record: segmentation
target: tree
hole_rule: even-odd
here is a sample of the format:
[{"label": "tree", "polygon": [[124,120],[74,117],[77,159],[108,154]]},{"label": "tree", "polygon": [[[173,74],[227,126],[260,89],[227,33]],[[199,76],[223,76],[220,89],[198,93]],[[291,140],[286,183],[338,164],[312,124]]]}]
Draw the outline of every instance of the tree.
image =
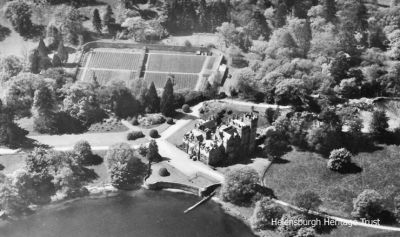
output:
[{"label": "tree", "polygon": [[39,43],[37,49],[39,53],[39,57],[42,58],[47,58],[48,56],[48,51],[43,39],[42,37],[39,41]]},{"label": "tree", "polygon": [[0,145],[2,145],[12,147],[17,147],[25,140],[26,136],[29,133],[25,130],[20,128],[14,121],[14,110],[13,112],[10,108],[4,107],[0,99]]},{"label": "tree", "polygon": [[273,223],[272,221],[280,219],[285,212],[285,210],[279,205],[273,202],[270,198],[266,197],[263,197],[262,199],[256,202],[254,211],[252,216],[251,217],[250,221],[252,229],[257,230],[275,229],[278,226],[271,224]]},{"label": "tree", "polygon": [[32,109],[33,113],[34,121],[34,129],[41,133],[48,133],[50,134],[57,133],[57,126],[56,107],[56,103],[54,94],[49,87],[44,85],[37,90],[35,92]]},{"label": "tree", "polygon": [[0,41],[2,41],[8,37],[11,34],[11,30],[8,28],[0,24]]},{"label": "tree", "polygon": [[375,110],[372,114],[372,118],[370,124],[370,131],[375,138],[380,139],[384,138],[387,132],[387,128],[389,127],[388,122],[389,118],[387,116],[385,111],[383,110]]},{"label": "tree", "polygon": [[348,167],[351,163],[352,154],[346,149],[344,148],[340,148],[342,149],[335,149],[331,151],[328,162],[327,163],[327,167],[332,170],[337,171],[342,171]]},{"label": "tree", "polygon": [[265,115],[264,115],[270,125],[272,125],[272,124],[279,116],[280,115],[279,108],[277,109],[270,108],[270,107],[265,110]]},{"label": "tree", "polygon": [[300,53],[302,57],[306,57],[311,46],[312,33],[309,21],[304,19],[293,18],[288,21],[288,26],[289,30],[299,49]]},{"label": "tree", "polygon": [[135,189],[139,188],[143,180],[144,176],[146,172],[146,168],[139,158],[135,157],[134,152],[127,143],[120,143],[112,146],[107,152],[106,157],[108,168],[110,174],[111,180],[113,186],[119,189]]},{"label": "tree", "polygon": [[152,139],[149,144],[148,147],[148,151],[146,155],[147,160],[148,158],[149,163],[156,162],[157,162],[161,161],[161,157],[162,158],[158,152],[158,147],[156,141],[153,139]]},{"label": "tree", "polygon": [[175,101],[172,79],[173,78],[169,77],[164,87],[163,93],[160,102],[160,110],[163,115],[168,117],[172,117],[175,113]]},{"label": "tree", "polygon": [[[118,80],[113,80],[104,87],[101,87],[99,94],[100,100],[102,105],[105,109],[109,109],[115,113],[119,118],[124,118],[136,116],[141,112],[141,107],[139,101],[134,97],[129,89],[125,86],[125,82]],[[93,77],[95,84],[97,81],[95,75],[93,73]]]},{"label": "tree", "polygon": [[46,29],[46,38],[49,45],[49,49],[54,49],[58,46],[59,42],[61,36],[60,35],[59,29],[52,23],[49,23]]},{"label": "tree", "polygon": [[55,195],[55,187],[53,183],[53,176],[46,172],[39,172],[41,173],[33,172],[29,172],[25,170],[21,169],[14,172],[12,176],[13,176],[13,185],[17,190],[20,197],[24,200],[30,203],[36,204],[40,204],[40,205],[49,203],[51,200],[51,196]]},{"label": "tree", "polygon": [[315,237],[317,235],[315,229],[311,227],[303,227],[299,229],[297,233],[296,237]]},{"label": "tree", "polygon": [[221,191],[221,195],[223,200],[229,202],[239,205],[243,205],[247,204],[256,193],[257,193],[256,188],[259,181],[259,176],[257,172],[253,169],[249,167],[245,166],[240,168],[235,168],[230,171],[226,174],[225,179]]},{"label": "tree", "polygon": [[22,36],[24,37],[29,35],[32,30],[33,25],[31,20],[31,16],[32,14],[31,7],[24,1],[19,1],[14,1],[9,4],[6,10],[5,15],[6,17],[11,23],[16,32],[17,32]]},{"label": "tree", "polygon": [[200,31],[204,31],[207,32],[209,28],[209,21],[208,17],[209,15],[206,0],[201,0],[199,4],[198,11],[198,16],[199,20],[198,21],[199,25],[198,28]]},{"label": "tree", "polygon": [[286,152],[290,151],[289,143],[286,135],[283,131],[276,130],[267,135],[267,136],[264,142],[264,149],[263,151],[266,156],[274,158],[279,158],[285,154]]},{"label": "tree", "polygon": [[68,60],[68,52],[65,47],[64,44],[63,40],[61,39],[58,45],[57,52],[57,54],[60,58],[62,63],[66,63]]},{"label": "tree", "polygon": [[330,126],[326,126],[316,127],[315,127],[309,130],[307,136],[307,140],[309,148],[310,148],[317,152],[325,155],[329,154],[330,151],[334,149],[340,148],[342,145],[342,132],[335,129]]},{"label": "tree", "polygon": [[398,194],[398,195],[394,197],[394,204],[395,208],[394,213],[396,218],[399,223],[400,219],[400,194]]},{"label": "tree", "polygon": [[149,89],[147,90],[146,99],[146,112],[151,113],[156,113],[160,111],[160,99],[158,95],[153,81],[150,85]]},{"label": "tree", "polygon": [[115,23],[115,19],[113,17],[114,14],[110,5],[107,5],[106,11],[105,12],[103,16],[103,26],[107,27],[108,29],[111,24]]},{"label": "tree", "polygon": [[94,156],[90,145],[87,141],[83,140],[76,142],[73,148],[73,152],[77,155],[78,160],[77,161],[78,164],[85,165],[92,165],[93,163],[93,156]]},{"label": "tree", "polygon": [[62,62],[59,56],[57,55],[59,54],[54,54],[52,60],[52,66],[55,67],[60,67],[62,66]]},{"label": "tree", "polygon": [[29,68],[31,73],[38,74],[40,71],[40,67],[39,63],[40,63],[39,51],[37,49],[33,49],[30,54],[29,57]]},{"label": "tree", "polygon": [[79,42],[79,38],[82,34],[83,30],[82,21],[81,19],[79,10],[75,8],[70,8],[68,11],[63,14],[63,19],[61,23],[61,27],[62,31],[63,39],[70,43],[76,46]]},{"label": "tree", "polygon": [[294,196],[293,200],[295,205],[302,208],[306,209],[307,211],[312,210],[318,210],[319,206],[323,203],[322,202],[319,196],[319,195],[309,190],[304,191],[298,192],[294,195]]},{"label": "tree", "polygon": [[100,17],[99,11],[96,7],[96,9],[94,9],[92,19],[92,24],[94,29],[99,33],[101,33],[102,27],[102,25]]},{"label": "tree", "polygon": [[333,22],[335,20],[336,16],[336,5],[335,0],[323,0],[322,3],[324,14],[325,19],[329,22]]},{"label": "tree", "polygon": [[367,189],[358,195],[356,199],[354,199],[353,204],[353,209],[352,216],[358,219],[364,218],[369,219],[373,219],[378,218],[383,210],[383,198],[379,193],[374,190],[368,189]]},{"label": "tree", "polygon": [[12,55],[8,56],[5,56],[0,58],[0,71],[3,75],[0,76],[0,82],[4,82],[8,81],[11,77],[17,76],[23,69],[23,64],[22,60],[19,57]]},{"label": "tree", "polygon": [[302,228],[306,226],[305,223],[307,223],[307,217],[303,214],[297,213],[292,211],[287,213],[286,213],[282,216],[280,224],[277,229],[277,232],[282,234],[282,236],[297,236],[297,232]]},{"label": "tree", "polygon": [[20,196],[16,187],[13,186],[10,179],[6,177],[2,177],[4,181],[0,183],[0,204],[2,211],[4,211],[7,217],[8,216],[14,217],[20,215],[29,209],[28,207],[29,203]]}]

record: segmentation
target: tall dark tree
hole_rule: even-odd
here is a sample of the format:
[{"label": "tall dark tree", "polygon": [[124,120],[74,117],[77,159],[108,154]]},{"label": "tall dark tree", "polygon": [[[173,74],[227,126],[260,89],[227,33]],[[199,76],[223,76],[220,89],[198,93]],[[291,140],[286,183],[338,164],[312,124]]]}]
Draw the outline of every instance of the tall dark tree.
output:
[{"label": "tall dark tree", "polygon": [[106,11],[103,16],[103,26],[109,27],[111,24],[115,23],[115,18],[113,16],[114,14],[110,5],[107,5]]},{"label": "tall dark tree", "polygon": [[370,123],[370,131],[375,138],[380,139],[384,138],[387,133],[387,130],[389,126],[388,123],[389,118],[387,116],[385,111],[381,110],[375,110],[372,115],[372,119]]},{"label": "tall dark tree", "polygon": [[60,41],[57,49],[57,53],[60,58],[62,62],[62,63],[66,63],[68,60],[68,52],[65,47],[64,44],[63,40],[61,39]]},{"label": "tall dark tree", "polygon": [[199,4],[198,11],[198,27],[199,31],[208,31],[209,27],[208,10],[206,0],[201,0]]},{"label": "tall dark tree", "polygon": [[48,133],[52,134],[57,133],[56,102],[55,97],[49,86],[43,85],[35,92],[32,110],[34,121],[34,129],[41,133]]},{"label": "tall dark tree", "polygon": [[161,98],[160,109],[162,114],[168,117],[170,117],[174,115],[175,111],[175,105],[174,94],[172,78],[170,77],[169,76],[165,85],[163,93]]},{"label": "tall dark tree", "polygon": [[13,147],[17,147],[25,140],[25,136],[29,133],[25,130],[20,128],[14,121],[14,113],[12,109],[5,106],[4,107],[0,99],[0,145],[3,145]]},{"label": "tall dark tree", "polygon": [[101,33],[102,28],[102,24],[99,12],[100,11],[96,8],[93,12],[92,21],[93,28],[99,33]]},{"label": "tall dark tree", "polygon": [[146,112],[152,113],[156,113],[160,111],[160,99],[158,95],[155,87],[154,82],[152,82],[147,93],[146,97],[147,101],[146,108]]},{"label": "tall dark tree", "polygon": [[37,49],[34,49],[29,56],[29,68],[32,73],[37,74],[40,72],[39,65],[40,60],[39,53]]},{"label": "tall dark tree", "polygon": [[52,59],[52,63],[53,67],[60,67],[62,66],[62,62],[59,56],[57,55],[59,54],[54,54]]},{"label": "tall dark tree", "polygon": [[335,0],[321,0],[321,4],[323,7],[325,18],[327,21],[332,22],[335,20],[336,16],[336,10],[337,12],[336,4]]},{"label": "tall dark tree", "polygon": [[42,58],[48,57],[48,53],[47,48],[44,42],[43,38],[41,38],[38,45],[37,49],[39,53],[39,56]]},{"label": "tall dark tree", "polygon": [[149,144],[148,149],[148,153],[147,151],[146,158],[148,159],[149,163],[161,161],[161,157],[158,151],[158,146],[155,140],[153,139],[152,139]]}]

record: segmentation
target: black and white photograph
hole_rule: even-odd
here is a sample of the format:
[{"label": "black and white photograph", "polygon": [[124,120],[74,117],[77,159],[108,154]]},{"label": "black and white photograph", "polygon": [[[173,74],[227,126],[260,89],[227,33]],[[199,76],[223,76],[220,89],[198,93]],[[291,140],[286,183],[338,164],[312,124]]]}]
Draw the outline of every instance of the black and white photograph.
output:
[{"label": "black and white photograph", "polygon": [[400,237],[400,0],[0,0],[0,237]]}]

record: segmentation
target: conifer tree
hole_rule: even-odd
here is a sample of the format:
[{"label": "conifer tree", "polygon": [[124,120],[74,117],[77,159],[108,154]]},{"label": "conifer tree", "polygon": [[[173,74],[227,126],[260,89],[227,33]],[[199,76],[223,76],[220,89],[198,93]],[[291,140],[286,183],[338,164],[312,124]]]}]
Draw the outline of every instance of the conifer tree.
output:
[{"label": "conifer tree", "polygon": [[64,43],[62,39],[61,39],[58,46],[57,53],[59,57],[60,58],[62,63],[66,63],[68,60],[68,53],[64,45]]},{"label": "conifer tree", "polygon": [[156,113],[160,111],[160,99],[158,95],[155,87],[154,82],[152,82],[146,95],[146,102],[147,100],[146,108],[146,112],[152,113]]},{"label": "conifer tree", "polygon": [[110,5],[108,5],[106,9],[106,11],[103,16],[103,26],[109,27],[109,25],[115,22],[115,19],[113,17],[114,14]]},{"label": "conifer tree", "polygon": [[59,54],[54,54],[52,61],[53,68],[54,67],[60,67],[62,66],[62,62],[59,56],[57,55]]},{"label": "conifer tree", "polygon": [[38,74],[40,72],[39,65],[40,60],[39,53],[37,49],[34,49],[29,56],[29,67],[31,72],[35,74]]},{"label": "conifer tree", "polygon": [[173,78],[169,77],[165,85],[163,93],[161,99],[160,109],[162,114],[168,117],[170,117],[174,115],[175,111],[175,104],[173,86],[172,79]]},{"label": "conifer tree", "polygon": [[48,56],[47,52],[47,48],[43,40],[43,38],[41,38],[39,42],[39,44],[37,48],[40,57],[44,58]]},{"label": "conifer tree", "polygon": [[102,27],[102,23],[100,17],[99,10],[97,8],[93,11],[92,24],[94,29],[99,33],[101,33]]},{"label": "conifer tree", "polygon": [[11,109],[4,106],[3,105],[1,99],[0,102],[0,145],[10,146],[11,147],[15,147],[25,139],[25,137],[28,133],[26,130],[22,129],[16,124],[14,122],[14,113]]},{"label": "conifer tree", "polygon": [[161,161],[161,157],[158,151],[158,146],[155,140],[153,140],[155,139],[151,140],[148,147],[148,151],[146,155],[147,160],[148,158],[149,163]]},{"label": "conifer tree", "polygon": [[205,0],[201,0],[199,5],[198,12],[198,18],[199,24],[198,24],[200,32],[201,31],[208,31],[209,26],[208,21],[207,5]]},{"label": "conifer tree", "polygon": [[56,104],[55,97],[53,93],[48,86],[43,85],[37,90],[34,95],[34,99],[32,109],[34,121],[34,129],[41,133],[48,133],[52,134],[57,132],[56,125]]}]

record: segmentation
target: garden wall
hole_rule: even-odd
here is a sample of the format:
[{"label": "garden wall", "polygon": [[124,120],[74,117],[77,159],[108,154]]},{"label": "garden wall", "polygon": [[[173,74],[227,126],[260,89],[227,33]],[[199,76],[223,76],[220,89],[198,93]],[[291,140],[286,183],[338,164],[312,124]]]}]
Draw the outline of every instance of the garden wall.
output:
[{"label": "garden wall", "polygon": [[[83,52],[87,52],[89,50],[93,48],[115,48],[119,49],[124,48],[138,49],[142,49],[145,47],[150,50],[163,50],[168,51],[189,52],[195,52],[200,50],[202,48],[193,46],[192,47],[176,46],[167,45],[153,44],[140,44],[136,43],[118,42],[117,42],[92,41],[94,42],[89,42],[82,46],[82,48]],[[208,50],[205,48],[203,48],[203,50]]]}]

